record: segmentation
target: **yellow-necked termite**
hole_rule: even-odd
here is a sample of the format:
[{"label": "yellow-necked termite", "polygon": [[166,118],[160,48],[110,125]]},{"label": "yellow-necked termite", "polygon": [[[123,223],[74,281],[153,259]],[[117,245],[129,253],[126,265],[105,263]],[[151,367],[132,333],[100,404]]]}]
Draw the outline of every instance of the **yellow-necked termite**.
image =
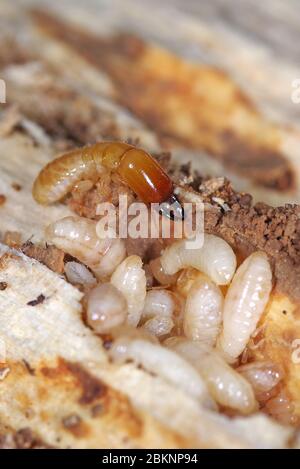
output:
[{"label": "yellow-necked termite", "polygon": [[52,161],[41,170],[33,185],[33,196],[38,203],[47,205],[59,201],[82,179],[101,172],[105,168],[111,171],[116,171],[123,180],[144,203],[159,203],[161,213],[171,218],[182,220],[184,216],[183,208],[174,194],[174,187],[171,180],[155,159],[146,152],[131,145],[120,142],[100,142],[64,154]]}]

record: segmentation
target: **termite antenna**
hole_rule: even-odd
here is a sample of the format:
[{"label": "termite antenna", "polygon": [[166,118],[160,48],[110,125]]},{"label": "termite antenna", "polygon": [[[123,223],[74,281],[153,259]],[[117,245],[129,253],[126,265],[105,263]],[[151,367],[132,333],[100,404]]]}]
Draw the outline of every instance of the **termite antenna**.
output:
[{"label": "termite antenna", "polygon": [[178,220],[182,221],[183,219],[184,221],[184,209],[174,193],[172,193],[170,197],[159,205],[159,213],[167,217],[173,221]]}]

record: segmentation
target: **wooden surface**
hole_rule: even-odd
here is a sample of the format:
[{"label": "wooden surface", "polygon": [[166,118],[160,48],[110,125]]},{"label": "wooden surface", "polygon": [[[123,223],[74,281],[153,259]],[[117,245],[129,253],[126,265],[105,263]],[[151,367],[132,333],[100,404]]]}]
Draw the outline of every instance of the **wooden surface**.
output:
[{"label": "wooden surface", "polygon": [[[225,71],[240,87],[262,113],[267,124],[271,121],[279,123],[280,132],[285,132],[287,124],[291,127],[284,136],[281,152],[287,156],[292,165],[296,181],[295,187],[285,193],[271,190],[266,190],[260,185],[253,185],[247,173],[241,178],[225,164],[214,158],[200,146],[194,150],[182,147],[172,148],[173,158],[181,162],[193,161],[193,165],[204,175],[227,176],[237,189],[250,192],[256,200],[276,205],[300,201],[300,167],[299,163],[300,135],[300,104],[293,103],[291,97],[293,91],[292,84],[294,80],[300,77],[300,68],[298,58],[300,2],[295,0],[282,1],[278,0],[268,0],[261,2],[250,0],[198,0],[85,0],[64,0],[54,3],[49,0],[15,0],[13,3],[7,0],[1,4],[1,11],[4,3],[14,10],[16,17],[16,5],[29,6],[37,6],[80,26],[88,32],[95,33],[102,37],[112,37],[115,33],[126,32],[132,33],[161,46],[194,63],[213,65]],[[96,88],[96,96],[101,98],[101,102],[115,107],[112,96],[110,79],[100,81],[104,76],[100,68],[97,75],[89,69],[90,79],[85,69],[83,80],[81,78],[82,70],[64,66],[63,61],[59,61],[58,67],[75,88],[79,83],[81,93],[91,96]],[[151,136],[156,137],[155,130],[131,108],[117,105],[117,113],[138,119],[138,127],[151,132]],[[51,61],[51,46],[49,52],[45,44],[40,46],[46,61]],[[20,31],[26,28],[20,18]],[[134,65],[126,75],[134,74]],[[159,99],[152,106],[159,108]],[[262,122],[261,133],[266,131]]]},{"label": "wooden surface", "polygon": [[[291,102],[291,83],[300,73],[293,53],[284,55],[285,45],[278,40],[280,36],[272,36],[272,27],[281,16],[285,18],[281,25],[287,33],[281,33],[286,42],[292,28],[285,26],[294,18],[291,1],[280,6],[287,12],[281,14],[274,7],[276,2],[264,1],[264,7],[253,1],[239,2],[213,0],[209,2],[149,1],[116,0],[62,1],[51,5],[50,0],[19,0],[10,4],[15,8],[16,3],[44,5],[102,35],[111,34],[117,31],[130,31],[164,46],[182,56],[196,62],[213,64],[227,71],[269,116],[283,123],[291,121],[298,127],[300,107]],[[202,445],[211,446],[211,436],[216,447],[258,446],[277,447],[292,439],[288,429],[286,433],[259,415],[246,419],[213,418],[201,411],[179,390],[175,390],[141,370],[129,367],[106,371],[99,359],[99,365],[94,365],[93,374],[128,396],[136,408],[142,409],[146,416],[144,428],[147,437],[150,428],[160,438],[159,428],[149,421],[153,416],[159,416],[160,424],[172,431],[179,431],[188,438],[197,435]],[[5,192],[10,200],[11,183],[21,177],[22,186],[27,195],[17,191],[11,203],[15,208],[15,213],[7,204],[5,217],[1,219],[1,230],[16,229],[24,233],[27,222],[28,238],[33,231],[37,232],[45,222],[30,196],[30,186],[38,170],[29,160],[36,158],[36,164],[42,165],[47,151],[43,146],[39,147],[27,136],[16,134],[0,141],[0,179],[6,181]],[[1,417],[14,428],[30,426],[41,434],[52,435],[54,445],[58,426],[65,414],[76,411],[82,420],[91,419],[78,410],[78,396],[74,387],[74,395],[66,395],[54,386],[49,386],[48,406],[50,425],[46,426],[37,418],[27,422],[24,412],[14,397],[11,386],[12,381],[4,381],[0,403]],[[39,378],[39,363],[45,364],[45,357],[39,334],[33,334],[28,326],[26,330],[31,340],[32,350],[38,350],[33,364],[37,372],[35,378],[26,372],[24,376],[12,375],[23,389],[32,390],[31,400],[36,401],[35,394],[36,387],[43,383]],[[65,81],[69,77],[74,90],[82,83],[77,66],[83,67],[86,80],[87,69],[74,59],[68,63],[64,51],[60,50],[61,55],[55,58],[62,69],[69,69],[69,74],[64,75]],[[113,446],[105,439],[118,434],[118,423],[113,420],[114,433],[103,423],[102,432],[97,432],[97,422],[93,420],[95,441],[90,440],[85,444]],[[293,303],[278,303],[277,310],[275,301],[275,312],[271,319],[279,316],[287,325],[283,332],[288,331],[293,313]],[[40,37],[39,46],[50,63],[50,46],[46,49]],[[15,360],[21,348],[16,341],[9,358]],[[10,270],[12,281],[21,269],[16,266],[16,271]],[[148,443],[124,440],[129,446]],[[31,363],[30,348],[26,347],[27,355],[23,357]],[[177,149],[181,156],[190,156],[185,149]],[[57,338],[54,333],[52,341],[45,341],[48,349]],[[38,83],[34,81],[31,94],[37,93]],[[142,134],[155,135],[143,127],[141,121]],[[109,102],[108,93],[104,94],[102,102]],[[90,346],[83,337],[83,350]],[[46,357],[49,364],[53,354],[49,353]],[[17,168],[14,158],[18,159],[21,170]],[[84,85],[84,92],[88,95],[90,89]],[[9,338],[14,329],[7,328]],[[297,34],[297,21],[292,34]],[[121,115],[121,109],[118,104],[114,104]],[[54,75],[60,85],[60,75]],[[24,221],[24,213],[31,214]],[[61,440],[61,445],[65,446],[67,441]],[[96,109],[94,101],[90,109]],[[48,208],[44,216],[50,216]],[[19,304],[22,311],[24,300]],[[37,277],[41,277],[41,272],[36,272]],[[282,315],[283,310],[287,311],[288,315]],[[37,296],[34,291],[30,299]],[[80,362],[85,358],[81,353]],[[203,165],[203,157],[198,160]],[[292,378],[297,374],[289,373]],[[117,439],[113,444],[120,444]],[[297,50],[293,43],[295,55]]]},{"label": "wooden surface", "polygon": [[64,14],[68,11],[68,17],[91,28],[99,34],[122,30],[133,32],[167,47],[182,56],[192,60],[216,65],[228,71],[233,78],[243,87],[263,111],[274,120],[300,124],[300,104],[294,104],[291,99],[292,81],[300,76],[300,2],[296,0],[266,0],[262,2],[254,0],[165,0],[88,0],[84,2],[77,0],[65,0],[54,5],[48,0],[22,0],[22,4],[52,5],[49,7]]}]

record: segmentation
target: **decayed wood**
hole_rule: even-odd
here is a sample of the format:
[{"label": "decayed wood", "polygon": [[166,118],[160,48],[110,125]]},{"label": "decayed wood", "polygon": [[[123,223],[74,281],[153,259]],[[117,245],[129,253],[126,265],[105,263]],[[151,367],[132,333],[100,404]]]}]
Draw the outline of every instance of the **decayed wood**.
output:
[{"label": "decayed wood", "polygon": [[[281,126],[277,128],[271,125],[272,112],[269,108],[268,102],[276,103],[278,96],[282,95],[277,109],[283,109],[283,101],[287,100],[295,108],[291,101],[291,79],[287,88],[286,76],[282,77],[276,61],[268,48],[255,38],[255,33],[251,40],[243,33],[232,32],[217,1],[211,9],[198,9],[200,14],[193,16],[174,3],[170,1],[158,8],[155,21],[147,14],[148,2],[140,2],[132,7],[130,0],[123,2],[116,0],[108,6],[105,2],[90,2],[88,8],[83,11],[79,3],[65,4],[54,13],[82,27],[88,26],[88,34],[94,30],[99,40],[98,44],[92,40],[85,45],[79,31],[71,36],[78,46],[77,50],[86,48],[86,55],[98,57],[98,70],[79,60],[79,55],[51,37],[42,38],[40,31],[31,44],[38,40],[40,59],[49,63],[63,79],[67,78],[69,87],[80,86],[80,93],[92,90],[97,98],[105,96],[112,103],[121,102],[155,130],[158,136],[169,135],[174,141],[160,141],[161,145],[173,149],[176,160],[193,160],[195,166],[205,174],[229,176],[239,190],[250,191],[257,200],[263,200],[275,205],[299,200],[299,176],[298,153],[300,135],[294,118],[295,130],[285,130],[286,117],[281,112],[279,119]],[[201,114],[201,98],[197,105],[197,96],[186,73],[181,74],[169,67],[167,77],[179,77],[174,84],[174,97],[180,98],[175,88],[188,87],[192,100],[185,103],[188,109],[184,110],[185,101],[177,98],[176,113],[165,113],[169,103],[163,93],[156,98],[161,107],[161,119],[156,119],[160,114],[159,106],[148,109],[138,95],[133,96],[127,85],[132,82],[133,90],[145,89],[145,98],[148,85],[137,77],[144,72],[139,62],[128,63],[126,68],[126,60],[118,64],[124,72],[124,80],[115,82],[116,77],[112,67],[113,61],[113,49],[110,65],[101,51],[101,40],[121,31],[129,31],[163,46],[198,65],[198,84],[206,87],[204,74],[211,83],[206,93],[209,99],[215,100],[215,112],[223,123],[221,127],[215,127],[215,135],[212,139],[209,131],[205,138],[201,135],[210,124],[209,107],[205,106]],[[236,91],[244,103],[239,112],[244,116],[243,132],[235,132],[240,125],[233,124],[238,118],[238,112],[228,117],[227,113],[223,113],[224,97],[229,88]],[[286,188],[279,190],[261,187],[282,184],[263,180],[272,176],[279,154],[287,160],[287,169],[279,164],[277,174],[282,173]],[[26,113],[35,112],[35,106],[31,106],[29,98],[20,98],[21,89],[16,95],[12,86],[11,97],[25,106]],[[230,74],[227,78],[220,73],[217,81],[213,69],[204,70],[202,62],[216,65]],[[265,113],[260,117],[256,117],[248,97],[253,98],[253,103]],[[158,60],[168,63],[173,57],[162,51]],[[297,73],[291,64],[285,65],[283,69],[289,75]],[[156,76],[152,76],[152,83],[160,85],[159,65]],[[271,98],[267,98],[266,89],[260,89],[262,83],[267,84]],[[32,30],[27,25],[22,34],[32,35]],[[293,178],[284,176],[290,164]],[[124,127],[123,137],[135,133]],[[233,97],[230,106],[237,106],[237,100]],[[270,165],[272,171],[265,171],[260,168]],[[253,178],[255,167],[261,175]],[[211,154],[220,154],[219,159],[211,158]],[[117,116],[125,111],[118,106]],[[44,29],[52,22],[46,18]],[[276,84],[271,78],[271,74],[276,74]],[[187,133],[187,123],[194,122]],[[63,36],[65,27],[60,27],[60,35]],[[25,5],[35,5],[34,1],[28,1]],[[97,18],[101,14],[101,28],[98,22]],[[148,46],[148,55],[154,51]],[[72,67],[64,67],[63,63],[68,63]],[[268,61],[262,51],[267,51]],[[247,80],[240,76],[247,73]],[[234,81],[242,88],[235,88]],[[245,145],[243,133],[247,136]],[[228,156],[236,162],[228,161]],[[236,54],[230,53],[233,47]],[[80,142],[80,131],[78,126],[78,134]],[[176,35],[171,32],[175,27]]]},{"label": "decayed wood", "polygon": [[[42,165],[46,163],[50,157],[49,149],[36,147],[32,139],[27,136],[20,134],[13,137],[9,136],[0,140],[0,163],[1,169],[0,182],[0,193],[5,194],[6,200],[1,209],[0,233],[3,237],[6,231],[18,231],[21,235],[23,242],[31,239],[34,241],[42,241],[44,238],[44,228],[48,222],[70,214],[67,208],[63,206],[55,207],[49,207],[46,213],[43,207],[33,203],[33,199],[31,193],[31,189],[33,181],[33,175],[37,175]],[[16,183],[20,186],[20,190],[16,190],[14,186]]]},{"label": "decayed wood", "polygon": [[[204,409],[195,401],[157,377],[151,376],[129,364],[119,367],[109,364],[100,340],[81,321],[80,292],[42,265],[16,252],[8,252],[1,246],[0,281],[8,286],[0,292],[0,338],[6,349],[6,361],[3,365],[0,386],[0,444],[3,432],[8,431],[12,443],[22,430],[29,428],[38,444],[65,447],[148,447],[152,446],[175,447],[197,446],[210,447],[281,447],[290,443],[293,430],[278,425],[262,414],[247,418],[230,419]],[[256,22],[270,15],[280,17],[279,13],[273,12],[270,0],[257,9],[250,0],[242,3],[255,25],[250,27],[236,10],[236,1],[191,2],[183,7],[178,1],[158,2],[153,16],[153,2],[121,0],[110,2],[91,0],[88,4],[74,1],[55,6],[56,11],[78,24],[88,25],[88,29],[109,36],[114,32],[127,30],[152,40],[186,58],[215,64],[227,70],[269,117],[274,117],[282,123],[289,120],[298,125],[297,109],[290,102],[290,82],[297,72],[293,52],[280,60],[272,56],[273,51],[280,53],[280,46],[275,38]],[[5,193],[6,201],[0,208],[0,230],[2,235],[6,230],[20,231],[25,239],[34,234],[34,240],[44,241],[44,225],[69,213],[65,206],[59,205],[45,209],[34,202],[31,196],[31,184],[39,169],[54,153],[56,145],[38,143],[23,133],[13,131],[0,141],[0,192]],[[142,144],[151,149],[159,149],[159,141],[143,122],[133,118],[115,102],[115,89],[108,77],[88,65],[74,53],[38,34],[30,39],[38,42],[41,53],[61,80],[84,95],[92,94],[94,102],[113,111],[113,119],[121,119],[120,131],[123,138],[139,136]],[[222,175],[225,169],[203,154],[197,161],[200,169]],[[283,7],[286,29],[292,22],[292,1]],[[177,148],[174,155],[178,160],[189,159],[193,154],[185,149]],[[292,141],[294,161],[297,165],[297,133]],[[6,13],[16,19],[15,6],[5,5]],[[19,31],[28,39],[33,32],[26,32],[28,17]],[[17,75],[27,70],[21,65],[19,69],[5,71]],[[248,182],[238,178],[236,182],[249,190]],[[272,193],[270,201],[285,200]],[[255,188],[258,197],[267,195]],[[14,183],[21,185],[21,190],[15,190]],[[34,5],[34,1],[25,1],[25,5]],[[48,7],[48,1],[38,3]],[[286,308],[295,311],[285,302]]]},{"label": "decayed wood", "polygon": [[[0,384],[0,420],[17,431],[28,427],[44,444],[62,447],[183,447],[191,446],[210,447],[280,447],[286,445],[292,433],[292,429],[284,428],[262,415],[245,418],[230,419],[202,408],[193,398],[173,388],[162,379],[148,374],[132,365],[114,366],[109,364],[100,340],[83,323],[80,316],[80,292],[36,261],[1,245],[0,250],[0,276],[8,285],[7,289],[0,293],[0,308],[1,322],[0,339],[6,350],[6,358],[0,367],[9,369]],[[45,298],[43,302],[34,306],[28,303],[42,293]],[[255,434],[250,430],[256,428]]]},{"label": "decayed wood", "polygon": [[[249,419],[239,418],[233,421],[203,409],[192,399],[180,391],[175,390],[159,378],[151,376],[129,364],[119,367],[109,365],[100,340],[81,322],[80,293],[55,274],[37,262],[15,252],[4,253],[7,248],[2,247],[0,278],[8,287],[0,293],[0,311],[2,322],[0,337],[6,348],[6,360],[4,366],[9,368],[9,372],[1,382],[0,419],[17,432],[24,428],[30,428],[31,432],[45,444],[63,447],[88,447],[153,446],[182,447],[186,446],[223,447],[250,447],[257,446],[276,447],[285,445],[292,432],[277,425],[264,416],[254,416]],[[17,148],[19,157],[27,155],[28,179],[31,172],[32,179],[36,170],[34,165],[29,164],[32,156],[38,165],[42,163],[44,157],[40,147],[35,147],[35,153],[21,153],[33,147],[28,137],[15,133],[10,136],[7,150]],[[31,198],[28,190],[24,205],[33,218],[21,219],[14,215],[14,228],[26,231],[34,228],[37,233],[42,231],[39,208]],[[83,384],[82,378],[83,369],[109,389],[104,397],[92,378],[87,380],[97,396],[86,404],[81,404]],[[8,185],[15,180],[14,163],[6,152],[2,154],[1,165],[7,169],[4,174]],[[56,216],[60,216],[65,208],[58,204]],[[9,211],[3,206],[3,212],[9,220]],[[47,209],[43,223],[52,214]],[[41,294],[45,299],[41,302],[34,302]],[[250,431],[255,426],[256,432]],[[104,416],[100,411],[104,408]]]},{"label": "decayed wood", "polygon": [[[144,0],[137,2],[130,0],[114,0],[110,3],[103,0],[89,0],[83,7],[80,1],[67,1],[62,5],[56,5],[51,11],[56,11],[79,24],[88,26],[88,30],[101,35],[108,35],[119,31],[135,33],[142,37],[156,42],[181,56],[197,62],[215,65],[229,72],[232,76],[254,100],[261,109],[281,122],[285,120],[300,124],[300,107],[291,102],[291,82],[299,76],[299,53],[298,46],[300,39],[299,27],[300,15],[297,0],[270,0],[260,3],[254,0],[218,0],[204,1],[190,0],[186,3],[179,0],[168,0],[164,2]],[[48,4],[48,0],[26,0],[26,4],[43,6]]]}]

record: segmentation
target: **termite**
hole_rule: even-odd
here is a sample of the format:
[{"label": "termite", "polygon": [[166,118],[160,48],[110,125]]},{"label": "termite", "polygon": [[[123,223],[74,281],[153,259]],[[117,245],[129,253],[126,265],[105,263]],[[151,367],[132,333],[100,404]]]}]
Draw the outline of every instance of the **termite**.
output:
[{"label": "termite", "polygon": [[174,186],[172,181],[156,160],[145,151],[123,142],[100,142],[64,154],[53,160],[41,170],[33,185],[33,196],[38,203],[48,205],[61,200],[83,178],[95,174],[101,175],[104,168],[117,172],[122,179],[144,203],[158,203],[160,212],[172,219],[183,220],[184,216],[183,208],[174,193]]}]

